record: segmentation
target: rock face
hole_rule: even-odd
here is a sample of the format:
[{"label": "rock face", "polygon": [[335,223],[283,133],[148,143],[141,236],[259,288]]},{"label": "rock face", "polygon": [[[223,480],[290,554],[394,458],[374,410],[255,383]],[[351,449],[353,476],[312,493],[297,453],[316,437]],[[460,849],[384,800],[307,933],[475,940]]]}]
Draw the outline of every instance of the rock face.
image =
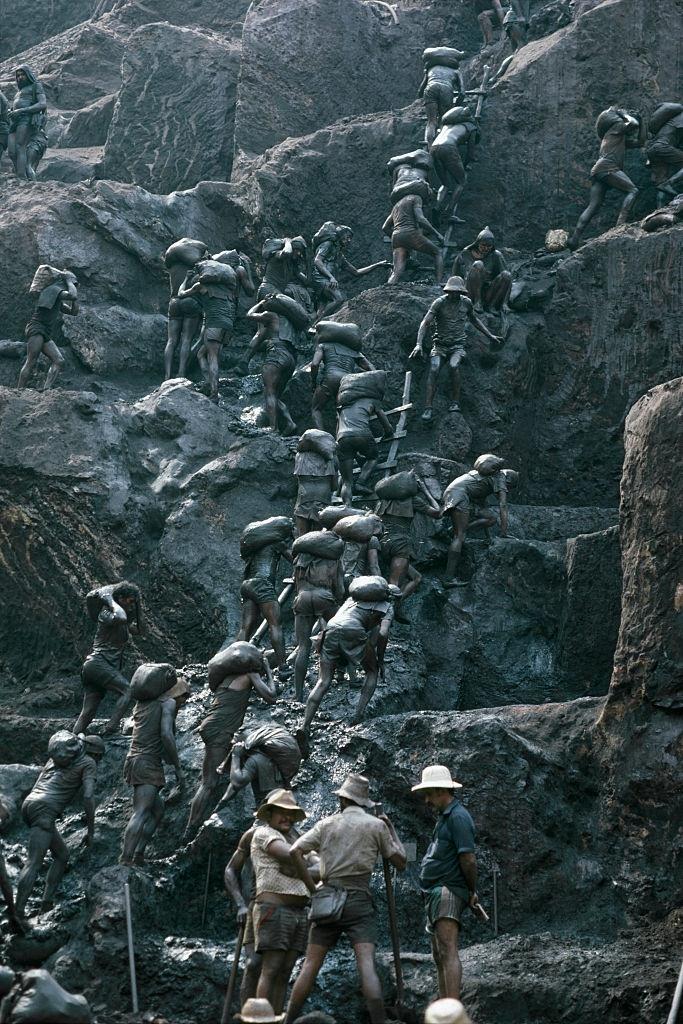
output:
[{"label": "rock face", "polygon": [[28,18],[26,5],[20,0],[4,0],[2,11],[2,23],[0,27],[0,60],[19,53],[38,42],[51,37],[76,24],[89,18],[97,5],[97,0],[41,0],[31,5],[30,16]]},{"label": "rock face", "polygon": [[626,455],[621,490],[621,537],[624,574],[621,622],[609,703],[624,708],[632,704],[658,707],[671,710],[683,708],[683,575],[679,558],[683,529],[681,509],[681,433],[683,426],[683,377],[649,391],[634,407],[626,422]]},{"label": "rock face", "polygon": [[159,23],[140,27],[130,37],[122,67],[123,80],[105,145],[103,176],[138,184],[153,192],[165,192],[188,188],[205,179],[228,180],[232,162],[232,129],[240,48],[220,36]]}]

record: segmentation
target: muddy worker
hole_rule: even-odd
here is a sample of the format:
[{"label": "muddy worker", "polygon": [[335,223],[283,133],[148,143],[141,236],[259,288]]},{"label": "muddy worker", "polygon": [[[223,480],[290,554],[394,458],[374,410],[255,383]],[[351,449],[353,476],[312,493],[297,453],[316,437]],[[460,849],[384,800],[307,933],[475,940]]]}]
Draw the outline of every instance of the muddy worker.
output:
[{"label": "muddy worker", "polygon": [[337,481],[338,470],[336,456],[336,441],[332,435],[321,429],[312,428],[304,432],[299,439],[295,456],[294,471],[298,486],[294,509],[294,513],[297,536],[319,528],[318,521],[319,511],[330,504]]},{"label": "muddy worker", "polygon": [[[18,916],[16,910],[12,887],[1,848],[0,849],[0,894],[4,900],[7,913],[8,927],[11,933],[22,934],[25,930],[25,926]],[[0,795],[0,832],[3,831],[10,818],[10,807]]]},{"label": "muddy worker", "polygon": [[478,235],[474,242],[464,248],[454,261],[452,273],[464,279],[468,293],[476,311],[484,310],[498,313],[507,309],[507,304],[512,286],[512,275],[507,269],[503,255],[495,246],[495,237],[487,225]]},{"label": "muddy worker", "polygon": [[[369,886],[372,871],[379,857],[385,858],[401,872],[406,866],[405,850],[389,818],[385,815],[374,817],[374,802],[370,799],[368,778],[352,773],[335,793],[340,799],[340,812],[321,820],[292,846],[292,856],[303,877],[303,855],[316,851],[320,857],[319,869],[323,887],[315,892],[310,916],[311,924],[305,961],[294,985],[285,1018],[286,1024],[293,1024],[312,990],[327,953],[335,946],[342,935],[346,934],[353,947],[362,990],[371,1024],[384,1024],[386,1019],[381,985],[374,962],[377,933],[376,915]],[[334,901],[339,914],[332,921],[329,904]],[[324,915],[316,918],[321,909]]]},{"label": "muddy worker", "polygon": [[87,656],[81,671],[81,679],[84,691],[82,710],[74,726],[74,733],[84,732],[93,720],[100,704],[109,690],[119,696],[113,713],[104,730],[105,736],[117,730],[130,699],[129,682],[122,672],[123,653],[128,642],[130,628],[142,633],[144,626],[142,614],[140,589],[126,580],[119,583],[96,588],[87,595],[86,604],[89,616],[98,623],[92,650]]},{"label": "muddy worker", "polygon": [[353,231],[348,225],[338,225],[331,221],[323,224],[312,240],[315,251],[313,263],[312,279],[317,301],[317,319],[323,319],[330,316],[340,308],[347,298],[339,284],[341,273],[346,272],[355,278],[363,277],[380,268],[391,266],[386,260],[377,261],[362,268],[355,267],[348,259],[347,252],[353,237]]},{"label": "muddy worker", "polygon": [[311,364],[311,382],[313,390],[312,405],[312,417],[315,425],[320,431],[324,429],[323,412],[328,405],[335,406],[341,381],[345,375],[361,371],[372,371],[374,367],[361,352],[362,340],[362,333],[358,325],[350,323],[338,323],[334,321],[320,320],[316,325],[316,347]]},{"label": "muddy worker", "polygon": [[205,747],[202,768],[202,781],[192,801],[185,836],[189,837],[198,829],[210,814],[218,798],[217,791],[226,770],[234,734],[241,729],[250,697],[255,693],[271,705],[276,702],[276,690],[267,660],[261,650],[248,642],[238,641],[214,655],[208,665],[208,683],[214,695],[208,714],[197,728]]},{"label": "muddy worker", "polygon": [[48,141],[45,129],[47,121],[47,104],[44,88],[29,66],[21,65],[15,71],[17,92],[13,100],[10,116],[10,133],[8,139],[8,153],[13,163],[18,178],[35,181],[37,167],[47,148]]},{"label": "muddy worker", "polygon": [[458,948],[459,930],[463,911],[467,906],[476,911],[480,906],[477,891],[477,865],[475,853],[475,832],[472,818],[456,795],[463,786],[452,779],[447,767],[437,765],[424,768],[420,783],[412,787],[412,792],[421,794],[426,805],[439,814],[432,840],[420,867],[420,884],[426,908],[427,930],[431,938],[433,955],[437,969],[439,994],[443,998],[460,999],[462,971]]},{"label": "muddy worker", "polygon": [[[345,505],[350,505],[354,494],[370,494],[368,486],[369,480],[376,467],[378,458],[378,443],[373,431],[373,422],[375,417],[386,438],[393,437],[394,429],[382,407],[382,402],[386,385],[386,371],[374,370],[361,373],[344,375],[341,380],[337,397],[338,415],[336,440],[341,482],[341,497]],[[354,482],[354,466],[357,462],[362,467],[358,477]]]},{"label": "muddy worker", "polygon": [[344,583],[341,559],[345,543],[331,531],[309,531],[295,540],[292,550],[294,555],[294,575],[296,595],[294,602],[296,653],[294,661],[294,674],[295,696],[298,701],[303,701],[303,689],[308,670],[311,648],[311,633],[317,621],[328,622],[344,600]]},{"label": "muddy worker", "polygon": [[423,97],[427,124],[425,132],[425,145],[430,148],[436,136],[440,119],[448,109],[461,100],[465,91],[464,81],[458,65],[465,55],[463,52],[451,47],[432,47],[423,52],[424,75],[418,91],[418,97]]},{"label": "muddy worker", "polygon": [[[306,813],[297,803],[291,791],[281,789],[270,793],[257,812],[257,819],[264,822],[264,827],[255,829],[251,841],[251,857],[255,878],[254,926],[257,952],[262,958],[256,996],[269,1000],[276,1012],[280,1012],[284,1004],[288,982],[296,960],[306,951],[308,928],[309,887],[294,868],[291,856],[292,845],[300,835],[292,832],[293,825],[305,819]],[[302,874],[314,889],[315,883],[309,872],[310,864],[306,863]]]},{"label": "muddy worker", "polygon": [[263,619],[267,622],[272,649],[280,680],[288,678],[292,674],[286,663],[286,656],[280,606],[276,589],[279,565],[283,558],[291,563],[292,557],[289,545],[293,537],[294,523],[287,517],[278,516],[248,524],[240,539],[240,555],[245,564],[243,581],[240,588],[242,604],[242,619],[238,641],[250,641]]},{"label": "muddy worker", "polygon": [[233,798],[250,784],[257,806],[261,804],[269,792],[274,789],[289,789],[301,763],[301,752],[295,738],[283,727],[274,723],[257,727],[247,733],[239,732],[232,747],[229,772],[230,784],[218,807],[222,806]]},{"label": "muddy worker", "polygon": [[507,536],[508,522],[507,491],[518,484],[519,475],[515,470],[503,469],[504,459],[489,453],[477,458],[473,470],[454,479],[445,490],[443,496],[443,514],[451,517],[454,530],[454,536],[448,552],[447,571],[451,584],[455,583],[455,575],[461,555],[467,530],[478,527],[492,527],[498,519],[493,509],[486,508],[484,503],[489,496],[494,495],[498,498],[501,537]]},{"label": "muddy worker", "polygon": [[504,21],[504,15],[501,0],[473,0],[475,11],[482,33],[484,40],[484,47],[492,45],[494,41],[493,34],[493,19],[496,18],[501,28]]},{"label": "muddy worker", "polygon": [[240,990],[240,1005],[244,1006],[245,1002],[255,996],[261,967],[261,956],[256,953],[253,914],[255,895],[255,882],[251,857],[251,842],[256,829],[262,827],[264,823],[257,819],[242,835],[236,849],[225,868],[224,877],[224,885],[236,909],[238,928],[244,928],[243,945],[245,956],[245,963]]},{"label": "muddy worker", "polygon": [[246,316],[257,324],[257,329],[251,341],[246,356],[247,364],[256,353],[263,353],[263,362],[261,372],[264,394],[264,409],[273,432],[279,431],[284,437],[296,434],[296,426],[282,397],[296,368],[297,356],[295,342],[302,328],[308,325],[309,317],[305,308],[297,301],[287,295],[275,294],[262,299],[247,312]]},{"label": "muddy worker", "polygon": [[0,163],[4,153],[8,147],[8,141],[10,129],[10,124],[9,101],[6,95],[0,89]]},{"label": "muddy worker", "polygon": [[[444,243],[444,238],[433,226],[423,212],[423,198],[417,194],[408,194],[397,200],[382,227],[383,234],[391,236],[393,259],[393,270],[388,280],[388,284],[395,284],[400,281],[406,269],[410,251],[424,252],[433,259],[435,268],[435,281],[440,284],[443,274],[443,257],[441,247]],[[431,191],[427,185],[422,193],[429,198],[434,198]],[[427,238],[427,234],[432,235],[436,243]]]},{"label": "muddy worker", "polygon": [[209,253],[206,244],[199,240],[188,238],[181,238],[168,247],[164,255],[164,264],[169,277],[170,297],[168,308],[167,341],[164,352],[164,379],[168,380],[173,377],[173,364],[175,352],[179,346],[179,356],[178,377],[185,377],[192,343],[202,323],[203,311],[197,297],[187,295],[180,297],[178,293],[187,276],[198,262],[208,257]]},{"label": "muddy worker", "polygon": [[131,693],[137,700],[133,713],[133,731],[128,755],[124,764],[124,779],[133,789],[133,812],[125,831],[120,863],[126,865],[144,865],[146,847],[158,828],[166,807],[160,791],[165,786],[164,761],[172,765],[175,773],[176,793],[181,796],[185,787],[175,739],[175,721],[178,710],[187,702],[190,686],[183,680],[178,680],[175,669],[168,663],[150,663],[138,667],[131,681]]},{"label": "muddy worker", "polygon": [[63,729],[51,735],[48,745],[49,758],[22,806],[22,817],[29,828],[28,857],[17,881],[16,914],[20,919],[24,917],[26,906],[48,850],[52,853],[52,862],[48,871],[41,910],[51,909],[57,888],[66,870],[69,857],[68,849],[57,828],[57,823],[67,807],[81,790],[86,823],[85,845],[91,846],[94,839],[95,811],[95,786],[97,775],[97,763],[104,752],[104,744],[100,737],[87,738],[89,742]]},{"label": "muddy worker", "polygon": [[64,365],[64,358],[54,339],[54,335],[59,329],[62,322],[62,314],[76,316],[79,310],[76,276],[69,271],[56,269],[48,265],[40,265],[36,271],[28,293],[38,300],[35,309],[24,330],[27,345],[26,358],[19,375],[17,388],[26,387],[37,360],[42,352],[51,364],[42,390],[50,390]]}]

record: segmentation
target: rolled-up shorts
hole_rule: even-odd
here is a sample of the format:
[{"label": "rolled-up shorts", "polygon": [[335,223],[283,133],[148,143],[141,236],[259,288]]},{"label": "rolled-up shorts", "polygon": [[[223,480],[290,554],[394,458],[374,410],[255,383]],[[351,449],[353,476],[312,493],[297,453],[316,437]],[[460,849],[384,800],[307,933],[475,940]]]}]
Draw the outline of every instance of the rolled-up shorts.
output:
[{"label": "rolled-up shorts", "polygon": [[319,522],[319,514],[321,510],[329,504],[329,502],[323,504],[323,502],[312,500],[299,503],[294,507],[294,514],[299,517],[309,520],[316,523]]},{"label": "rolled-up shorts", "polygon": [[425,88],[423,95],[426,105],[428,100],[436,105],[440,114],[445,113],[453,104],[453,90],[444,83],[436,82],[429,82]]},{"label": "rolled-up shorts", "polygon": [[348,624],[336,627],[325,629],[321,651],[321,657],[330,662],[354,665],[360,664],[368,644],[368,633],[360,627],[355,627]]},{"label": "rolled-up shorts", "polygon": [[52,831],[55,827],[60,814],[42,800],[31,800],[30,796],[23,801],[21,812],[24,821],[30,828],[35,827],[40,828],[46,831]]},{"label": "rolled-up shorts", "polygon": [[249,600],[257,604],[276,602],[278,597],[276,593],[274,585],[271,580],[265,577],[255,577],[244,580],[240,588],[240,593],[242,600]]},{"label": "rolled-up shorts", "polygon": [[468,900],[444,886],[435,886],[422,894],[425,905],[426,917],[426,932],[433,935],[436,922],[441,919],[449,919],[460,923],[463,910],[467,905]]},{"label": "rolled-up shorts", "polygon": [[127,757],[124,763],[124,780],[130,785],[150,785],[162,788],[165,783],[165,778],[162,764],[156,757],[145,754],[139,754]]},{"label": "rolled-up shorts", "polygon": [[431,241],[418,229],[403,229],[397,230],[392,233],[392,249],[401,248],[428,253],[433,256],[440,251],[437,245]]},{"label": "rolled-up shorts", "polygon": [[307,906],[287,906],[276,904],[260,903],[256,901],[253,912],[256,952],[261,953],[269,951],[289,951],[303,954],[306,949],[309,926]]},{"label": "rolled-up shorts", "polygon": [[81,670],[81,680],[85,690],[92,690],[102,693],[112,691],[122,695],[128,691],[129,683],[125,676],[105,659],[97,656],[86,659]]},{"label": "rolled-up shorts", "polygon": [[311,925],[309,936],[310,945],[319,945],[328,949],[333,948],[343,934],[347,935],[351,944],[362,943],[377,943],[377,925],[375,908],[371,894],[363,890],[350,890],[347,895],[347,899],[340,920],[332,923],[315,923]]},{"label": "rolled-up shorts", "polygon": [[293,604],[293,609],[296,614],[320,617],[328,621],[337,609],[337,604],[330,591],[319,588],[310,590],[304,590],[297,594]]},{"label": "rolled-up shorts", "polygon": [[466,353],[464,347],[460,346],[456,346],[452,348],[447,347],[435,341],[429,356],[436,356],[449,362],[457,358],[458,363],[466,358]]},{"label": "rolled-up shorts", "polygon": [[170,299],[168,309],[168,315],[169,319],[181,319],[186,317],[201,318],[203,314],[201,305],[191,296],[181,297],[175,296]]},{"label": "rolled-up shorts", "polygon": [[359,455],[369,460],[377,458],[378,450],[377,442],[371,432],[363,433],[357,433],[347,433],[342,435],[337,438],[337,453],[339,461],[346,461]]},{"label": "rolled-up shorts", "polygon": [[397,533],[383,538],[380,543],[380,552],[382,557],[388,561],[394,558],[398,558],[415,559],[415,554],[410,535]]},{"label": "rolled-up shorts", "polygon": [[50,332],[46,325],[37,320],[32,319],[25,325],[24,334],[27,339],[33,336],[42,336],[45,343],[51,340]]},{"label": "rolled-up shorts", "polygon": [[288,348],[282,345],[274,345],[268,348],[263,364],[264,366],[269,363],[279,367],[288,377],[292,375],[296,367],[296,357]]}]

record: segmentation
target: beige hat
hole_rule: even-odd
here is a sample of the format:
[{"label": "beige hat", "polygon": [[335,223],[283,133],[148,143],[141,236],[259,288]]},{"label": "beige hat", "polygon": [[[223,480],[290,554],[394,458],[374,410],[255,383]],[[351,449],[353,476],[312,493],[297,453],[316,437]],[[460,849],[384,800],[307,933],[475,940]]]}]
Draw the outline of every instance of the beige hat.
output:
[{"label": "beige hat", "polygon": [[255,816],[260,820],[268,820],[270,809],[275,808],[291,812],[295,815],[295,820],[301,821],[306,818],[306,812],[297,804],[293,794],[291,791],[282,788],[271,791],[267,796],[265,801],[258,809]]},{"label": "beige hat", "polygon": [[463,278],[459,276],[450,276],[444,285],[442,290],[446,292],[456,292],[465,295],[469,295]]},{"label": "beige hat", "polygon": [[249,998],[243,1005],[240,1013],[236,1015],[236,1019],[247,1024],[276,1024],[284,1019],[285,1014],[276,1015],[269,1001],[263,998]]},{"label": "beige hat", "polygon": [[412,792],[428,789],[434,789],[439,788],[456,790],[462,788],[462,785],[452,779],[449,769],[441,765],[433,765],[423,769],[420,783],[412,787]]},{"label": "beige hat", "polygon": [[351,773],[347,777],[340,789],[333,792],[337,795],[346,798],[359,805],[365,807],[374,807],[375,803],[369,796],[369,780],[365,777],[359,774]]},{"label": "beige hat", "polygon": [[471,1024],[470,1019],[462,1003],[456,999],[450,998],[443,998],[432,1003],[427,1009],[425,1015],[425,1024]]}]

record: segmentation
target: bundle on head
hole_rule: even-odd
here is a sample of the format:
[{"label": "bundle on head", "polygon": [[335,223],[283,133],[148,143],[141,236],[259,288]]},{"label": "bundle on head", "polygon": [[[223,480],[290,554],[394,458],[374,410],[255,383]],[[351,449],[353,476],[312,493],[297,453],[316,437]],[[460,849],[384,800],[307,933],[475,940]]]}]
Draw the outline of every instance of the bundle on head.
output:
[{"label": "bundle on head", "polygon": [[463,123],[470,119],[472,115],[470,108],[466,106],[454,106],[447,111],[441,118],[441,125],[455,125]]},{"label": "bundle on head", "polygon": [[417,495],[419,488],[417,477],[413,471],[407,471],[394,474],[379,481],[375,486],[375,492],[380,499],[385,500],[397,500],[410,498]]},{"label": "bundle on head", "polygon": [[50,737],[48,744],[48,754],[56,763],[67,764],[78,756],[84,748],[83,742],[73,733],[67,730],[59,730]]},{"label": "bundle on head", "polygon": [[207,259],[197,263],[197,271],[201,284],[211,284],[220,285],[228,287],[235,284],[236,278],[235,272],[232,267],[226,263],[220,262],[213,259]]},{"label": "bundle on head", "polygon": [[431,158],[429,152],[424,149],[420,149],[392,157],[387,163],[388,172],[393,172],[398,166],[409,166],[425,170],[429,170],[431,165]]},{"label": "bundle on head", "polygon": [[276,293],[267,296],[261,300],[261,305],[264,310],[271,311],[289,320],[297,330],[302,330],[310,324],[310,316],[303,306],[293,298],[283,293]]},{"label": "bundle on head", "polygon": [[29,290],[31,294],[39,293],[48,287],[63,280],[67,277],[71,277],[75,282],[75,276],[68,271],[59,269],[46,264],[39,266],[36,271]]},{"label": "bundle on head", "polygon": [[386,385],[386,372],[382,370],[376,370],[353,374],[346,374],[341,381],[337,398],[338,407],[344,408],[362,399],[374,399],[379,401],[383,398]]},{"label": "bundle on head", "polygon": [[237,641],[224,650],[218,652],[208,663],[208,670],[209,684],[212,690],[217,689],[225,677],[245,674],[255,672],[261,673],[264,669],[263,652],[253,644],[245,641]]},{"label": "bundle on head", "polygon": [[318,520],[321,526],[327,529],[331,529],[342,519],[352,516],[363,516],[367,513],[361,509],[356,509],[350,506],[338,505],[332,505],[324,507],[318,514]]},{"label": "bundle on head", "polygon": [[437,66],[443,66],[457,69],[465,56],[464,52],[452,47],[441,46],[428,48],[423,51],[423,63],[426,69]]},{"label": "bundle on head", "polygon": [[243,558],[248,557],[268,545],[287,542],[293,536],[293,524],[290,518],[282,516],[275,516],[262,521],[252,522],[245,528],[240,539],[240,552]]},{"label": "bundle on head", "polygon": [[310,428],[303,433],[300,438],[297,447],[298,452],[312,452],[326,458],[333,458],[336,452],[336,440],[331,434],[325,431],[314,428]]},{"label": "bundle on head", "polygon": [[137,668],[131,680],[131,696],[138,701],[148,701],[156,699],[176,685],[177,681],[176,669],[170,663],[145,663]]},{"label": "bundle on head", "polygon": [[667,123],[680,115],[683,115],[683,105],[679,103],[673,103],[670,102],[659,105],[651,116],[648,123],[648,127],[650,135],[656,135]]},{"label": "bundle on head", "polygon": [[374,536],[379,536],[382,532],[382,521],[379,516],[372,514],[358,516],[354,515],[340,519],[333,527],[333,532],[345,541],[353,543],[367,543]]},{"label": "bundle on head", "polygon": [[294,542],[292,548],[292,553],[296,556],[302,554],[311,555],[317,558],[336,560],[340,558],[344,549],[344,541],[332,531],[321,530],[323,531],[310,531],[298,537]]},{"label": "bundle on head", "polygon": [[387,580],[381,576],[361,576],[353,580],[349,586],[349,594],[356,602],[370,603],[386,601],[390,595],[390,589]]},{"label": "bundle on head", "polygon": [[390,201],[395,204],[401,199],[409,195],[416,195],[425,202],[429,202],[433,197],[434,193],[428,182],[425,179],[417,178],[406,181],[402,181],[395,185],[391,192]]},{"label": "bundle on head", "polygon": [[335,343],[342,344],[355,351],[361,351],[363,337],[361,329],[356,323],[341,323],[329,320],[320,320],[316,325],[316,340],[320,343]]},{"label": "bundle on head", "polygon": [[313,237],[312,242],[314,247],[316,248],[325,242],[337,240],[337,230],[338,226],[333,221],[328,221],[323,224]]},{"label": "bundle on head", "polygon": [[172,244],[166,251],[164,255],[164,263],[167,269],[174,264],[181,264],[190,267],[194,266],[198,262],[204,257],[207,251],[207,247],[205,243],[199,240],[188,238],[181,238]]}]

